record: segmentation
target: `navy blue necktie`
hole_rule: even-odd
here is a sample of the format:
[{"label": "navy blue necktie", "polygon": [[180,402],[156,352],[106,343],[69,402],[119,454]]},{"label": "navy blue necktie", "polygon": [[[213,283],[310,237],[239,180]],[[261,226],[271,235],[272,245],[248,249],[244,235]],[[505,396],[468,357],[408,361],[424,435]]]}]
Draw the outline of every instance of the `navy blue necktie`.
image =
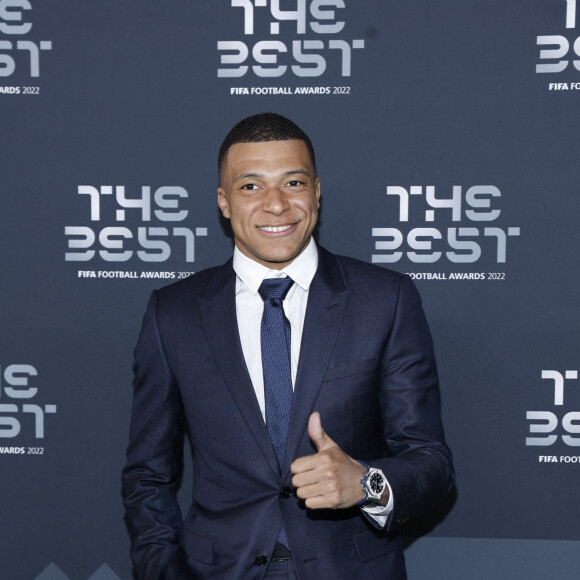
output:
[{"label": "navy blue necktie", "polygon": [[261,326],[261,348],[264,384],[266,419],[266,425],[280,465],[282,466],[291,411],[293,391],[290,361],[291,357],[290,324],[284,314],[283,301],[294,282],[290,277],[282,278],[265,279],[259,289],[259,293],[264,301],[264,307]]},{"label": "navy blue necktie", "polygon": [[[293,394],[291,370],[291,359],[290,324],[284,314],[283,301],[294,282],[291,278],[282,278],[264,279],[258,291],[264,302],[264,307],[261,326],[261,348],[264,383],[266,418],[267,429],[278,459],[279,465],[282,466],[291,411]],[[289,546],[284,526],[282,524],[277,541],[287,547]]]}]

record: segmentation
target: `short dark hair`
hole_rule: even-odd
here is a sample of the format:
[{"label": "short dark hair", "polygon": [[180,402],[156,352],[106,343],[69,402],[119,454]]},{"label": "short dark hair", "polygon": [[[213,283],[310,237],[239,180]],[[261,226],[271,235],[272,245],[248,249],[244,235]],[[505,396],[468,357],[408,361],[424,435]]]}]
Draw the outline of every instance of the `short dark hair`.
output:
[{"label": "short dark hair", "polygon": [[260,113],[246,118],[237,123],[226,136],[220,148],[218,158],[218,171],[220,176],[229,150],[235,143],[254,143],[272,141],[301,140],[306,144],[311,162],[316,173],[315,153],[310,139],[306,133],[292,121],[276,113]]}]

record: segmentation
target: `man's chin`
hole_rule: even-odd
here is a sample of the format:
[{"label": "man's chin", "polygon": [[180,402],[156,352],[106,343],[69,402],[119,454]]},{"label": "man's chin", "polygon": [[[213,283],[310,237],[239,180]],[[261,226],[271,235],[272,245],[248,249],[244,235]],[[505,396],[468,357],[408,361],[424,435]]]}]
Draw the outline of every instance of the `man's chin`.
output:
[{"label": "man's chin", "polygon": [[264,265],[272,269],[281,269],[293,261],[301,252],[304,248],[300,248],[299,250],[280,252],[273,252],[265,253],[259,256],[255,256],[254,259],[256,259]]}]

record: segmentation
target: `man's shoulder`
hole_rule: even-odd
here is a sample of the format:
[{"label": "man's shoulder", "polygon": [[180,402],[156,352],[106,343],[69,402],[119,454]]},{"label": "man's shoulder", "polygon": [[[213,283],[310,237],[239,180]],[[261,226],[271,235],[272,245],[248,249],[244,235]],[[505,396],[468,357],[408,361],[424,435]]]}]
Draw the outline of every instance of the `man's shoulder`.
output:
[{"label": "man's shoulder", "polygon": [[339,268],[349,285],[370,284],[375,283],[381,285],[399,285],[404,280],[408,279],[408,276],[399,272],[354,258],[333,253],[321,248],[321,258],[325,260],[335,260]]},{"label": "man's shoulder", "polygon": [[213,283],[217,276],[226,276],[230,273],[233,274],[233,270],[231,264],[231,259],[224,264],[201,270],[192,274],[186,278],[176,281],[157,290],[158,294],[165,298],[175,297],[183,294],[194,295],[201,295],[205,292],[209,285]]}]

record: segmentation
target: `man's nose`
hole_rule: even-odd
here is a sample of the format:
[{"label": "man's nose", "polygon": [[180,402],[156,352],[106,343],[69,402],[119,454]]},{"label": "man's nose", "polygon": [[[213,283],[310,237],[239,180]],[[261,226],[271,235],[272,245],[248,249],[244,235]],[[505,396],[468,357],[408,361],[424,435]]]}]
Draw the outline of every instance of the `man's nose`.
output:
[{"label": "man's nose", "polygon": [[272,186],[266,190],[263,202],[262,208],[264,211],[278,215],[289,209],[290,205],[286,197],[285,193],[281,188]]}]

